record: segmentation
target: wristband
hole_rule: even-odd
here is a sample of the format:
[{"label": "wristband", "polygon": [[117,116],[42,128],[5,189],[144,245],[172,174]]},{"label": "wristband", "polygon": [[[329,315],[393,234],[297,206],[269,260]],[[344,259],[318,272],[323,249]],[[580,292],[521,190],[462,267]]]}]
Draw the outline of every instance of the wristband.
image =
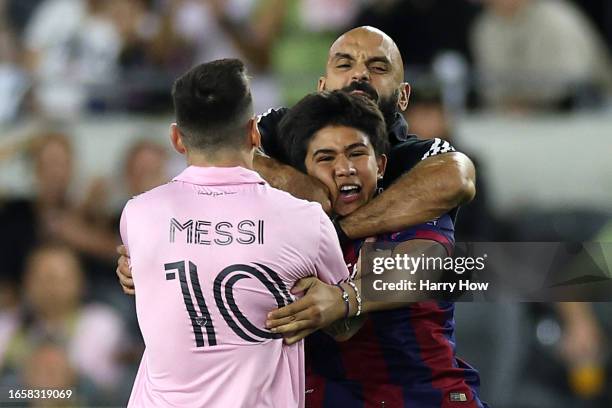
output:
[{"label": "wristband", "polygon": [[344,301],[345,305],[345,314],[344,319],[347,319],[349,315],[349,295],[343,287],[342,287],[339,283],[335,285],[342,291],[342,300]]},{"label": "wristband", "polygon": [[357,312],[355,316],[360,316],[360,315],[362,311],[362,301],[359,290],[358,289],[356,285],[353,281],[348,281],[347,283],[352,287],[355,292],[356,296],[357,304]]},{"label": "wristband", "polygon": [[340,217],[336,216],[335,216],[331,218],[332,223],[334,227],[339,240],[341,246],[343,246],[347,243],[351,241],[351,240],[344,231],[340,225]]}]

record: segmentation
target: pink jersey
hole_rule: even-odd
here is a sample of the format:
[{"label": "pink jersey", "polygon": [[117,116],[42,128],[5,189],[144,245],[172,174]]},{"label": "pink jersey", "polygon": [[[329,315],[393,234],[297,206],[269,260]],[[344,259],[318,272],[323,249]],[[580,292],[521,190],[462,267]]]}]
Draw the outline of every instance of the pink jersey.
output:
[{"label": "pink jersey", "polygon": [[303,343],[286,347],[280,337],[266,330],[264,322],[268,312],[293,301],[289,291],[296,281],[306,276],[316,276],[327,283],[336,283],[349,277],[334,229],[319,205],[295,198],[266,184],[257,173],[240,167],[220,168],[190,166],[171,182],[136,197],[126,203],[121,220],[121,233],[124,244],[129,248],[133,278],[137,289],[136,302],[138,321],[146,346],[129,402],[132,407],[246,407],[301,407],[305,404]]}]

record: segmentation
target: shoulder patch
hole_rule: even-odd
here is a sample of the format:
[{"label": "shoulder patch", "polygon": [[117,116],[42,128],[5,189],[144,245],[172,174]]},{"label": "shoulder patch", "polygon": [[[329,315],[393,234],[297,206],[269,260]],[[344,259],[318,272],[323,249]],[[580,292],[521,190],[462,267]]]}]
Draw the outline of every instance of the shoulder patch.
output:
[{"label": "shoulder patch", "polygon": [[270,108],[265,112],[256,116],[257,121],[258,125],[260,121],[267,116],[278,114],[283,114],[283,111],[287,108],[281,106],[274,108]]},{"label": "shoulder patch", "polygon": [[443,140],[439,138],[435,138],[433,143],[430,147],[428,151],[424,154],[421,160],[423,160],[429,157],[444,153],[453,152],[456,150],[448,141]]}]

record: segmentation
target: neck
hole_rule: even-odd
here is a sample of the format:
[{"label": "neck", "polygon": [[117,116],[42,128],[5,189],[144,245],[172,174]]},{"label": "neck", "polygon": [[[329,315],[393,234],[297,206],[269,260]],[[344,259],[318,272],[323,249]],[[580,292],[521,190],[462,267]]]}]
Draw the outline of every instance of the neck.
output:
[{"label": "neck", "polygon": [[201,167],[241,167],[252,170],[253,168],[253,150],[249,151],[242,149],[220,149],[211,154],[201,151],[191,151],[187,153],[187,161],[189,165]]}]

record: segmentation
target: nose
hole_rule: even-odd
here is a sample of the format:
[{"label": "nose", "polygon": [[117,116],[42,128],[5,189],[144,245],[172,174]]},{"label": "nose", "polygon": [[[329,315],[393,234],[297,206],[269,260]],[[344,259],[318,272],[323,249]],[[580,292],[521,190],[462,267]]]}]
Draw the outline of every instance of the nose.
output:
[{"label": "nose", "polygon": [[370,78],[370,75],[369,70],[365,64],[355,64],[353,68],[352,74],[351,77],[351,81],[357,81],[361,82],[362,81],[369,82]]},{"label": "nose", "polygon": [[352,176],[356,174],[356,170],[352,163],[349,159],[342,155],[337,158],[334,168],[336,178],[337,177],[345,177]]}]

